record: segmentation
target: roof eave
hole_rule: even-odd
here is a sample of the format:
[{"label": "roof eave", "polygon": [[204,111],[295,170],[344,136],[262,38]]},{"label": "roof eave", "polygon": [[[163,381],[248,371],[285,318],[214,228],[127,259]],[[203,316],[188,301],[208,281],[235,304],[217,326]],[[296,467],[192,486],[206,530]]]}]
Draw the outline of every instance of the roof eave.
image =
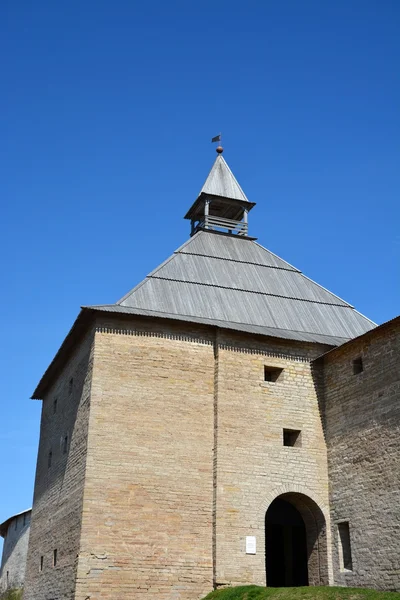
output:
[{"label": "roof eave", "polygon": [[[39,400],[43,400],[44,396],[56,377],[62,369],[66,361],[71,355],[77,341],[83,337],[87,332],[96,314],[109,312],[109,307],[101,306],[82,306],[79,314],[56,354],[40,380],[30,399]],[[222,322],[218,323],[207,323],[205,319],[197,319],[194,317],[185,318],[178,315],[165,314],[165,316],[160,314],[151,314],[152,311],[147,311],[147,314],[141,314],[140,309],[136,314],[131,312],[131,316],[137,316],[155,318],[161,318],[194,322],[211,327],[217,327],[223,329],[232,329],[238,331],[246,332],[244,328],[239,324]],[[307,340],[312,343],[318,343],[336,346],[340,346],[349,340],[344,339],[341,341],[333,337],[331,341],[326,338],[331,336],[320,336],[322,339],[314,342]],[[119,306],[119,310],[128,317],[130,312],[128,307],[124,307],[120,305],[111,305],[114,306]],[[253,331],[250,335],[260,335],[266,337],[272,337],[267,333]],[[281,338],[277,329],[277,335],[273,337]]]},{"label": "roof eave", "polygon": [[52,383],[56,375],[62,368],[66,360],[71,354],[76,341],[82,337],[87,331],[90,323],[96,311],[82,306],[81,310],[53,359],[40,380],[31,397],[34,400],[43,400],[45,394],[49,387]]},{"label": "roof eave", "polygon": [[340,345],[335,347],[319,356],[312,362],[324,362],[325,357],[329,358],[334,355],[345,347],[347,347],[353,343],[356,344],[362,340],[366,340],[370,337],[377,334],[375,332],[380,332],[388,327],[392,326],[398,322],[400,325],[400,315],[390,320],[378,325],[356,337],[350,339]]},{"label": "roof eave", "polygon": [[266,327],[233,322],[229,322],[201,317],[168,313],[162,313],[157,311],[113,304],[114,305],[98,305],[87,307],[100,313],[104,313],[129,316],[133,317],[162,319],[174,321],[188,322],[209,327],[244,333],[252,336],[256,335],[268,338],[290,340],[303,343],[314,343],[332,347],[340,345],[348,341],[348,338],[308,332],[294,332],[290,330],[279,329],[274,327]]},{"label": "roof eave", "polygon": [[186,214],[184,218],[187,219],[194,219],[199,217],[199,211],[201,208],[203,202],[207,199],[221,201],[227,204],[234,205],[240,208],[244,208],[249,211],[257,204],[246,200],[242,200],[230,198],[223,196],[215,195],[203,192],[201,192],[191,207]]}]

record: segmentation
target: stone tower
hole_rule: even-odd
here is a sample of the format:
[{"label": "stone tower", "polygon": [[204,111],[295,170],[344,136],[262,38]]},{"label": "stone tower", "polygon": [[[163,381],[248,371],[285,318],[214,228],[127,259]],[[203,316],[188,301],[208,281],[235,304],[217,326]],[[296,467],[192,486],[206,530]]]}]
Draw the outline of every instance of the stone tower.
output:
[{"label": "stone tower", "polygon": [[27,557],[31,512],[31,508],[10,517],[0,525],[0,536],[4,538],[4,542],[0,568],[0,595],[9,590],[23,587],[24,582]]},{"label": "stone tower", "polygon": [[297,269],[261,246],[249,234],[249,212],[253,208],[220,153],[201,191],[185,217],[191,221],[191,238],[116,304],[84,307],[32,396],[43,401],[43,406],[24,600],[50,599],[197,600],[217,586],[248,583],[277,585],[326,584],[333,582],[329,504],[327,452],[312,360],[376,326],[347,303],[307,278]]}]

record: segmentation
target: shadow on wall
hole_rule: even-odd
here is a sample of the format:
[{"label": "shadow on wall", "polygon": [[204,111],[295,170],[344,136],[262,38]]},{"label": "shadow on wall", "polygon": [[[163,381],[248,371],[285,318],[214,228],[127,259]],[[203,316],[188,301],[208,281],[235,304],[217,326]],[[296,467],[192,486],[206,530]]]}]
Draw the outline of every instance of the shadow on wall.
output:
[{"label": "shadow on wall", "polygon": [[68,486],[68,477],[73,478],[80,466],[78,459],[86,448],[86,429],[82,424],[80,413],[88,408],[90,397],[90,384],[87,380],[87,375],[90,368],[90,352],[86,352],[74,369],[65,368],[65,373],[60,377],[56,385],[50,391],[43,402],[41,423],[40,442],[34,496],[34,508],[40,505],[42,497],[46,495],[46,502],[62,501],[65,497],[64,488]]},{"label": "shadow on wall", "polygon": [[[95,333],[92,329],[81,342],[77,353],[71,356],[67,364],[58,375],[56,380],[49,389],[45,390],[42,411],[39,448],[26,573],[24,598],[34,600],[47,597],[50,589],[54,597],[63,595],[62,586],[67,582],[71,590],[75,584],[82,516],[83,494],[83,485],[85,474],[88,422],[90,403],[93,339]],[[61,568],[64,577],[59,576]]]},{"label": "shadow on wall", "polygon": [[311,362],[311,373],[317,398],[319,410],[323,431],[325,442],[327,442],[326,419],[326,401],[324,387],[324,369],[323,356]]}]

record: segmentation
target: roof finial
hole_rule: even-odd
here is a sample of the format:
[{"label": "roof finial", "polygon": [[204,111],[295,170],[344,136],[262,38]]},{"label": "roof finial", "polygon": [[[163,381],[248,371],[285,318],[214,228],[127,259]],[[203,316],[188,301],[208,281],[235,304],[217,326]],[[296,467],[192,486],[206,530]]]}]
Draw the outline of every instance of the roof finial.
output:
[{"label": "roof finial", "polygon": [[[217,142],[221,142],[222,138],[222,134],[221,133],[211,139],[212,143]],[[222,154],[223,150],[223,149],[222,145],[218,145],[217,149],[216,147],[216,151],[218,154]]]}]

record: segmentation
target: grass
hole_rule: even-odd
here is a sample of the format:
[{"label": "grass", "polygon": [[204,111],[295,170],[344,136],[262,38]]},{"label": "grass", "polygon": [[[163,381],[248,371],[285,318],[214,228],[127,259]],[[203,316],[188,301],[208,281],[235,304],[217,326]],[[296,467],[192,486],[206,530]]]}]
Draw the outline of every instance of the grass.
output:
[{"label": "grass", "polygon": [[251,585],[253,586],[245,586],[221,589],[208,594],[203,600],[300,600],[400,600],[400,592],[381,592],[374,590],[359,588],[327,587],[305,587],[283,588],[267,588]]},{"label": "grass", "polygon": [[23,589],[19,588],[20,589],[13,589],[3,593],[2,595],[0,592],[0,600],[22,600],[22,597]]}]

